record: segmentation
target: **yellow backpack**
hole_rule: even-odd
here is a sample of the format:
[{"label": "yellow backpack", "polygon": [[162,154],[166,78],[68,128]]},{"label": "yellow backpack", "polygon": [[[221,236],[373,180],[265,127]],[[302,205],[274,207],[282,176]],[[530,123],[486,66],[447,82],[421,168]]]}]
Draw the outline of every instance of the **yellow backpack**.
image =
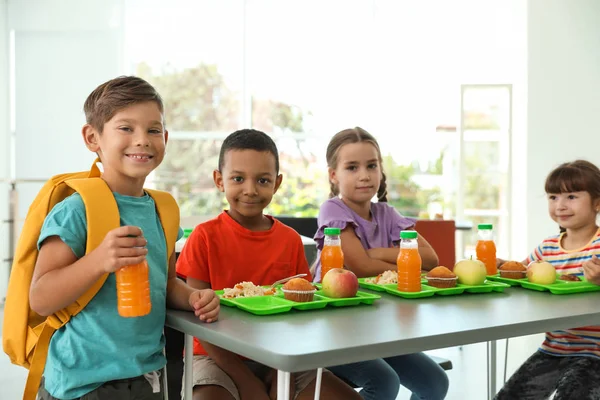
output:
[{"label": "yellow backpack", "polygon": [[[45,365],[50,339],[53,333],[63,326],[86,306],[103,285],[108,275],[106,274],[74,303],[48,317],[43,317],[31,310],[29,302],[29,291],[32,277],[38,254],[37,243],[44,220],[55,205],[77,191],[81,196],[86,207],[87,230],[86,254],[92,251],[101,243],[108,232],[120,226],[120,220],[116,201],[110,189],[100,177],[100,172],[96,164],[97,158],[90,171],[63,174],[52,177],[41,189],[30,207],[17,246],[11,272],[5,305],[2,337],[4,351],[10,358],[12,363],[28,368],[29,372],[23,396],[24,400],[35,399],[38,390]],[[166,192],[144,189],[154,199],[167,243],[167,258],[164,265],[168,268],[168,259],[174,251],[179,229],[179,208],[173,197]]]}]

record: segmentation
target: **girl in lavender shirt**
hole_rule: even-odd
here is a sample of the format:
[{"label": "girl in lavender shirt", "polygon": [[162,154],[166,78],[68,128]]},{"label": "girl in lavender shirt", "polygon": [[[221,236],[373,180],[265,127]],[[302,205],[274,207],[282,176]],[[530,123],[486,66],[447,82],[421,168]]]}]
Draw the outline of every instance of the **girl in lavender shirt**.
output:
[{"label": "girl in lavender shirt", "polygon": [[[326,156],[329,168],[329,177],[331,188],[330,198],[321,206],[318,219],[318,230],[314,238],[317,243],[318,259],[324,242],[324,229],[328,227],[340,228],[345,267],[360,277],[374,276],[387,270],[395,269],[400,231],[414,228],[415,220],[401,216],[395,209],[386,202],[386,178],[381,165],[382,158],[379,146],[375,138],[363,129],[357,127],[339,132],[331,140],[327,148]],[[360,393],[364,399],[395,400],[401,384],[412,392],[411,400],[421,399],[434,400],[443,399],[446,395],[449,383],[446,374],[440,366],[423,353],[418,353],[349,364],[328,368],[334,374],[357,387],[362,387]],[[438,265],[438,259],[434,250],[423,237],[419,235],[418,242],[423,268],[428,270]],[[317,262],[314,275],[316,281],[320,279],[320,261]],[[378,198],[377,204],[370,201],[376,194]]]}]

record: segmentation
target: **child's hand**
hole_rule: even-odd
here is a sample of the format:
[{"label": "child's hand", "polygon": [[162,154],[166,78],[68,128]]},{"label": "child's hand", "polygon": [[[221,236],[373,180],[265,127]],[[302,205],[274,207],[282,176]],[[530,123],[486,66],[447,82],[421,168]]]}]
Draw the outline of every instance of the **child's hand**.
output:
[{"label": "child's hand", "polygon": [[147,241],[143,236],[142,230],[138,227],[132,226],[122,226],[107,233],[104,239],[94,252],[101,261],[99,264],[104,273],[109,273],[114,272],[122,267],[141,263],[145,260],[148,250],[145,248]]},{"label": "child's hand", "polygon": [[191,293],[189,299],[189,304],[193,309],[196,316],[201,320],[208,323],[213,322],[217,320],[220,308],[220,304],[219,299],[212,289],[203,289],[201,290],[197,290]]},{"label": "child's hand", "polygon": [[584,272],[585,277],[588,281],[600,286],[600,260],[594,255],[591,259],[583,263],[582,265]]}]

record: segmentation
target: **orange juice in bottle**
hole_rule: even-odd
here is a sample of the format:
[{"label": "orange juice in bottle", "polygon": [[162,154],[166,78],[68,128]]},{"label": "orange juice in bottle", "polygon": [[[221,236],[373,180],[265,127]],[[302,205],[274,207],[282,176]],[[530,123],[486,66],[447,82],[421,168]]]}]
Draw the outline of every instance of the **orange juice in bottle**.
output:
[{"label": "orange juice in bottle", "polygon": [[123,317],[139,317],[149,314],[151,310],[151,303],[148,264],[146,260],[141,263],[123,267],[115,272],[117,289],[117,303],[119,315]]},{"label": "orange juice in bottle", "polygon": [[398,281],[398,290],[405,292],[421,292],[421,269],[422,263],[420,255],[418,251],[417,232],[415,231],[401,231],[400,236],[401,241],[400,248],[397,259]]},{"label": "orange juice in bottle", "polygon": [[478,224],[478,240],[476,246],[476,255],[479,260],[485,264],[487,272],[487,275],[493,275],[497,274],[496,257],[496,247],[493,238],[493,224]]},{"label": "orange juice in bottle", "polygon": [[325,228],[324,231],[325,235],[323,248],[320,255],[321,267],[321,283],[323,278],[328,271],[335,268],[344,268],[344,263],[343,252],[342,252],[340,235],[341,231],[339,228]]}]

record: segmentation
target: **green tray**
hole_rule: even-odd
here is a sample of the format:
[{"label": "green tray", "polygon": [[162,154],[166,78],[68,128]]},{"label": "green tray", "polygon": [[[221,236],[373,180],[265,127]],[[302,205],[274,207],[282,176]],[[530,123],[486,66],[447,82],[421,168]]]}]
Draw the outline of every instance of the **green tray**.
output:
[{"label": "green tray", "polygon": [[245,297],[229,299],[222,298],[223,290],[214,291],[220,298],[221,304],[232,307],[236,307],[242,310],[258,315],[270,315],[288,312],[292,309],[301,310],[306,310],[321,309],[330,306],[337,307],[352,306],[360,304],[366,304],[370,305],[382,296],[365,292],[358,291],[356,296],[351,298],[332,298],[325,296],[321,290],[317,290],[314,296],[314,300],[310,302],[296,302],[285,299],[283,293],[278,290],[276,294],[268,296]]},{"label": "green tray", "polygon": [[594,284],[589,282],[582,276],[580,275],[581,281],[567,281],[559,280],[558,278],[561,274],[557,274],[557,280],[552,284],[538,284],[529,282],[527,278],[517,279],[511,279],[498,276],[490,276],[489,278],[493,280],[506,283],[515,286],[520,286],[526,289],[541,291],[549,291],[553,294],[568,294],[600,291],[600,286]]},{"label": "green tray", "polygon": [[[384,285],[366,282],[366,279],[370,279],[368,278],[359,278],[358,280],[361,287],[371,290],[376,291],[382,292],[386,292],[386,290],[385,286],[394,286],[397,284]],[[428,280],[424,279],[421,279],[421,284],[426,284]]]},{"label": "green tray", "polygon": [[[397,284],[378,285],[364,282],[364,278],[359,279],[359,284],[363,287],[374,290],[383,291],[393,295],[409,299],[430,297],[436,295],[454,295],[466,293],[479,293],[502,292],[510,285],[499,282],[495,282],[487,280],[481,285],[471,285],[457,284],[457,286],[452,288],[438,288],[431,286],[422,283],[422,290],[419,292],[405,292],[397,290]],[[377,287],[374,289],[371,287]]]},{"label": "green tray", "polygon": [[497,275],[489,275],[488,274],[487,279],[499,282],[505,283],[511,286],[521,286],[522,281],[528,282],[527,278],[515,279],[501,277],[499,274],[495,274]]}]

